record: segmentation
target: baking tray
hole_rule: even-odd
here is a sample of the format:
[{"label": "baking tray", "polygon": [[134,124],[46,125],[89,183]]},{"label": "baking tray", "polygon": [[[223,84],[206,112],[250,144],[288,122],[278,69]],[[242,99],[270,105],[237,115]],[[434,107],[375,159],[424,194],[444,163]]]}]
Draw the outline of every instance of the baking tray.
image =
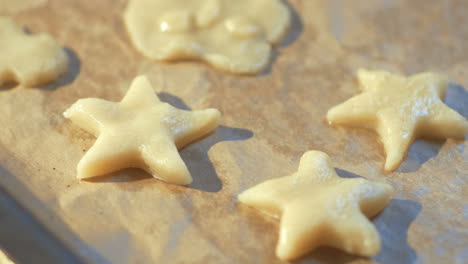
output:
[{"label": "baking tray", "polygon": [[[145,58],[134,49],[123,24],[122,15],[126,2],[122,0],[32,0],[16,1],[0,0],[0,15],[8,15],[32,33],[47,32],[56,38],[66,50],[70,60],[69,72],[58,81],[44,87],[30,88],[11,86],[0,89],[0,164],[1,206],[0,245],[20,263],[280,263],[274,253],[278,232],[278,222],[238,203],[236,197],[243,190],[265,180],[290,174],[295,171],[302,153],[308,150],[320,150],[329,154],[341,177],[360,177],[387,182],[396,188],[395,195],[386,209],[373,220],[382,238],[382,250],[376,257],[369,259],[348,255],[339,250],[319,248],[296,263],[465,263],[468,256],[467,172],[468,168],[467,141],[448,140],[443,142],[415,141],[406,159],[397,171],[387,174],[382,173],[384,153],[376,134],[362,129],[332,128],[325,123],[326,110],[359,92],[354,76],[358,68],[381,69],[407,74],[433,70],[448,75],[452,81],[446,99],[447,104],[466,117],[468,113],[468,64],[468,1],[451,0],[381,0],[290,0],[286,1],[293,15],[292,27],[287,37],[275,50],[270,68],[257,76],[239,76],[223,73],[197,62],[157,63]],[[89,181],[77,181],[75,165],[96,139],[63,118],[61,113],[79,98],[96,97],[116,101],[121,99],[133,78],[141,74],[147,75],[161,99],[181,108],[201,109],[214,106],[223,113],[221,125],[213,134],[183,149],[181,154],[195,180],[190,187],[174,186],[154,179],[140,170],[130,169]]]}]

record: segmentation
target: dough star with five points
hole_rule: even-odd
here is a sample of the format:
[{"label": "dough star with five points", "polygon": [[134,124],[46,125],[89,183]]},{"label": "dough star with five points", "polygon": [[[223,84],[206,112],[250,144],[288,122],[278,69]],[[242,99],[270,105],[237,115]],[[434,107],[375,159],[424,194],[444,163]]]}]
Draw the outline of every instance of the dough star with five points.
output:
[{"label": "dough star with five points", "polygon": [[385,171],[395,170],[404,159],[409,148],[416,138],[425,138],[444,139],[448,138],[463,139],[468,130],[468,121],[461,115],[444,104],[442,100],[447,90],[449,82],[446,77],[435,73],[422,73],[407,77],[389,73],[384,71],[369,71],[360,69],[356,75],[363,91],[362,93],[329,110],[327,114],[327,120],[333,124],[366,128],[375,130],[379,135],[386,152]]},{"label": "dough star with five points", "polygon": [[279,258],[286,260],[297,258],[322,245],[343,249],[349,253],[370,256],[374,255],[380,250],[380,238],[376,229],[366,217],[373,217],[387,205],[393,192],[393,188],[389,184],[374,182],[360,178],[347,179],[339,177],[331,166],[328,155],[319,151],[309,151],[302,156],[298,171],[290,176],[269,180],[247,190],[239,195],[239,201],[276,217],[281,216],[280,230],[276,253]]},{"label": "dough star with five points", "polygon": [[146,77],[140,76],[134,80],[121,102],[112,102],[101,99],[93,98],[80,99],[63,113],[65,117],[71,119],[74,123],[96,136],[97,140],[77,165],[77,177],[83,179],[106,174],[130,167],[143,169],[157,178],[173,184],[186,185],[191,183],[192,178],[185,164],[178,153],[178,149],[211,132],[217,127],[220,113],[217,109],[209,109],[193,111],[181,110],[159,100]]}]

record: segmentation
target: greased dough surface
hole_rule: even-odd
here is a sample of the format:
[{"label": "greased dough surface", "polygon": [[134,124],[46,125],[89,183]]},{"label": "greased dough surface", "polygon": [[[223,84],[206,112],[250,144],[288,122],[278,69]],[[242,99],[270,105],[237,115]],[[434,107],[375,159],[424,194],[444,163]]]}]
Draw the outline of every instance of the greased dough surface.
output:
[{"label": "greased dough surface", "polygon": [[362,178],[345,179],[338,176],[331,165],[327,154],[317,151],[309,151],[302,156],[298,171],[290,176],[269,180],[247,190],[239,195],[239,200],[264,212],[275,217],[281,217],[279,239],[276,250],[277,256],[284,260],[297,258],[322,245],[339,248],[353,254],[373,257],[380,249],[380,238],[376,229],[366,217],[373,217],[388,204],[394,189],[388,184],[369,181]]},{"label": "greased dough surface", "polygon": [[125,168],[134,167],[143,169],[157,178],[170,183],[182,185],[190,184],[192,180],[190,173],[178,153],[178,149],[211,132],[217,127],[220,113],[217,109],[210,109],[191,111],[181,110],[159,100],[146,77],[140,75],[133,82],[127,93],[121,102],[112,102],[95,98],[80,99],[63,113],[65,117],[71,119],[74,123],[96,136],[97,140],[77,165],[77,177],[81,179],[107,174]]},{"label": "greased dough surface", "polygon": [[66,71],[68,63],[67,55],[57,42],[48,35],[44,34],[26,34],[21,27],[8,18],[0,16],[0,85],[15,81],[25,86],[32,86],[44,84],[54,80]]},{"label": "greased dough surface", "polygon": [[451,138],[463,139],[468,132],[468,121],[461,115],[444,104],[442,100],[445,96],[449,83],[447,77],[434,73],[422,73],[407,77],[389,73],[384,71],[371,71],[360,69],[356,74],[363,92],[343,103],[329,110],[326,117],[331,124],[335,124],[367,128],[375,130],[380,136],[386,152],[386,160],[384,170],[389,171],[395,170],[405,157],[409,147],[416,138],[420,137],[440,139]]},{"label": "greased dough surface", "polygon": [[220,69],[235,73],[255,73],[260,71],[268,65],[272,43],[279,42],[288,29],[290,22],[290,13],[287,7],[279,0],[193,0],[189,1],[181,0],[130,0],[124,15],[125,22],[132,41],[138,50],[148,57],[158,60],[200,59]]}]

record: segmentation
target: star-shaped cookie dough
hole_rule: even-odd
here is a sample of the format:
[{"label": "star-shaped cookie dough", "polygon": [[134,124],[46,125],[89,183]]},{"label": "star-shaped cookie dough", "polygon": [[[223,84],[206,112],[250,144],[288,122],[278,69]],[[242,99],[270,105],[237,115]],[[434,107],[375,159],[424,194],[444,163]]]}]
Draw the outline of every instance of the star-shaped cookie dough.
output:
[{"label": "star-shaped cookie dough", "polygon": [[363,92],[343,103],[330,109],[327,114],[327,118],[330,124],[343,125],[373,129],[379,134],[386,153],[385,171],[391,171],[397,168],[405,157],[410,146],[416,138],[425,138],[444,139],[448,138],[463,139],[468,132],[468,121],[461,115],[444,104],[442,100],[445,95],[449,83],[447,77],[434,73],[422,73],[407,77],[389,73],[384,71],[370,71],[361,69],[357,72],[357,77]]},{"label": "star-shaped cookie dough", "polygon": [[125,168],[142,168],[155,177],[170,183],[182,185],[190,184],[192,180],[190,173],[179,155],[178,150],[193,141],[211,132],[217,127],[220,113],[217,109],[209,109],[193,111],[181,110],[159,100],[146,77],[140,76],[134,80],[122,101],[117,103],[95,98],[80,99],[64,112],[64,116],[97,137],[96,142],[78,163],[77,170],[77,177],[81,179],[107,174]]},{"label": "star-shaped cookie dough", "polygon": [[298,171],[290,176],[269,180],[247,190],[239,195],[239,200],[243,203],[257,208],[274,217],[281,217],[279,239],[276,250],[276,254],[280,259],[287,260],[299,257],[320,246],[329,246],[342,249],[349,253],[367,256],[375,255],[380,250],[380,238],[376,229],[366,217],[376,216],[388,203],[393,192],[393,188],[388,184],[369,181],[361,178],[347,179],[338,177],[331,166],[328,155],[318,151],[309,151],[302,156]]},{"label": "star-shaped cookie dough", "polygon": [[279,0],[168,0],[130,0],[123,16],[130,36],[136,48],[146,56],[150,58],[162,61],[186,60],[195,59],[202,60],[222,70],[234,73],[249,74],[260,72],[268,66],[272,45],[280,41],[286,33],[290,23],[290,13],[286,5]]},{"label": "star-shaped cookie dough", "polygon": [[15,81],[25,86],[32,86],[44,84],[57,78],[67,70],[68,62],[67,55],[57,42],[48,35],[44,34],[36,34],[34,35],[26,34],[20,26],[14,23],[11,19],[4,17],[0,17],[0,85]]}]

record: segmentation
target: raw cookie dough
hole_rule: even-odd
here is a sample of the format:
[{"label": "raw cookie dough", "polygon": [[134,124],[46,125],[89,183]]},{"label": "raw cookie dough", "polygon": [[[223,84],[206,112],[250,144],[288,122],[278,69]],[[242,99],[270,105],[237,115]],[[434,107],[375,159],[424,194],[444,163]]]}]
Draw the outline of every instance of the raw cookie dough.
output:
[{"label": "raw cookie dough", "polygon": [[67,70],[68,63],[68,59],[65,52],[51,36],[44,34],[35,34],[33,35],[25,33],[21,27],[8,18],[0,17],[0,85],[15,81],[25,86],[34,86],[47,83],[56,79]]},{"label": "raw cookie dough", "polygon": [[347,179],[338,177],[331,165],[327,154],[317,151],[309,151],[302,156],[298,171],[290,176],[269,180],[243,192],[239,197],[240,202],[257,208],[274,217],[281,217],[279,240],[276,250],[277,256],[284,261],[299,257],[316,248],[323,245],[342,249],[349,253],[370,256],[376,255],[380,248],[380,238],[376,229],[366,217],[373,217],[387,205],[393,192],[393,188],[388,184],[369,181],[362,178]]},{"label": "raw cookie dough", "polygon": [[0,263],[3,264],[15,264],[8,256],[6,253],[5,254],[1,248],[0,249]]},{"label": "raw cookie dough", "polygon": [[445,96],[449,83],[447,77],[434,73],[422,73],[407,77],[389,73],[384,71],[371,71],[360,69],[357,74],[358,79],[363,92],[343,103],[329,110],[327,114],[327,118],[330,124],[335,124],[366,128],[375,130],[380,136],[386,152],[386,160],[384,168],[387,171],[395,170],[403,160],[410,146],[417,137],[441,139],[450,138],[463,139],[468,132],[468,121],[462,116],[444,104],[442,100]]},{"label": "raw cookie dough", "polygon": [[217,127],[220,113],[217,109],[209,109],[193,111],[181,110],[159,100],[145,76],[138,76],[133,82],[127,93],[121,102],[111,102],[101,99],[94,98],[80,99],[64,112],[64,116],[97,137],[96,142],[78,163],[76,176],[80,179],[103,175],[125,168],[131,167],[144,169],[155,177],[170,183],[182,185],[190,184],[192,180],[191,176],[177,150],[211,132]]},{"label": "raw cookie dough", "polygon": [[126,25],[131,38],[138,50],[146,56],[157,60],[170,61],[184,59],[199,59],[207,62],[217,68],[234,73],[258,73],[268,65],[272,44],[279,42],[286,32],[290,23],[290,13],[287,7],[279,0],[193,0],[189,1],[181,0],[130,0],[124,15]]}]

